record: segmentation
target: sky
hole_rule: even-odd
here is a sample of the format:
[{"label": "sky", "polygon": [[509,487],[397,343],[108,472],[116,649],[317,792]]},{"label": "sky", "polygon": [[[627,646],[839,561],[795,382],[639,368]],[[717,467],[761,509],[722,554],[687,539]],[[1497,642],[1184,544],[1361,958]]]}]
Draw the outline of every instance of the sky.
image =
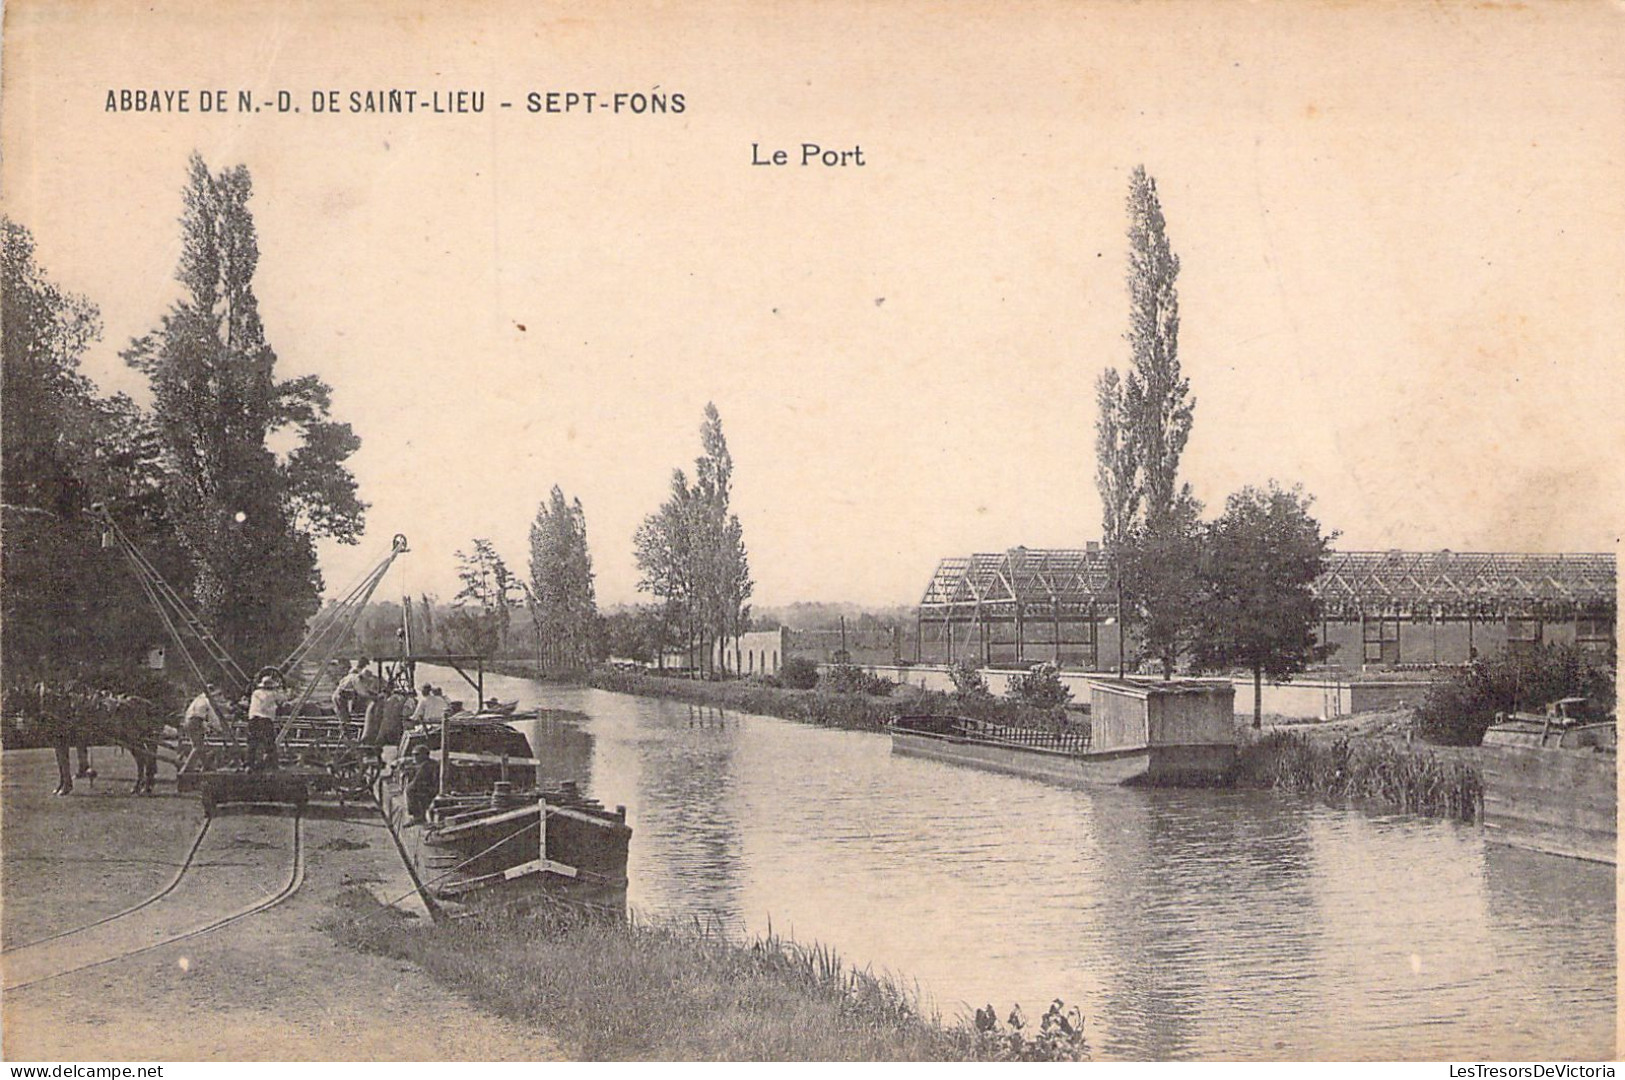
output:
[{"label": "sky", "polygon": [[[341,591],[384,555],[397,531],[412,541],[383,592],[455,592],[455,551],[484,536],[522,570],[530,520],[554,483],[584,504],[601,603],[637,600],[631,534],[698,454],[703,406],[716,402],[736,463],[734,506],[743,523],[759,602],[913,603],[940,557],[1013,547],[1080,546],[1100,532],[1093,454],[1096,376],[1128,365],[1125,194],[1135,164],[1156,178],[1180,271],[1180,356],[1198,405],[1182,472],[1212,512],[1242,484],[1302,483],[1340,547],[1615,552],[1620,538],[1625,262],[1625,9],[1617,5],[1128,4],[716,3],[692,6],[471,4],[49,4],[7,4],[0,179],[7,213],[32,230],[47,274],[100,305],[105,330],[83,368],[106,391],[144,392],[118,354],[172,304],[187,156],[250,168],[261,256],[255,288],[281,377],[317,373],[363,444],[351,463],[370,512],[360,546],[321,545],[328,587]],[[483,113],[351,114],[351,90],[483,91]],[[528,93],[682,94],[682,113],[529,112]],[[189,112],[107,111],[108,90],[190,90]],[[863,152],[864,165],[800,165],[805,142]],[[227,90],[228,112],[200,112],[202,90]],[[239,89],[271,106],[237,111]],[[328,90],[344,112],[312,111]],[[752,165],[782,147],[789,165]]]}]

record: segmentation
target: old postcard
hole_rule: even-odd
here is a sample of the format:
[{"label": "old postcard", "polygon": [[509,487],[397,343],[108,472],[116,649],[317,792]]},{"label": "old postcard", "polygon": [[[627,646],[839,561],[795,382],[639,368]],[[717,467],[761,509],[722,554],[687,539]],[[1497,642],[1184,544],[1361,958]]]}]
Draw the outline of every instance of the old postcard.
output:
[{"label": "old postcard", "polygon": [[3,1052],[12,1061],[924,1060],[1606,1062],[1617,1054],[1615,695],[1625,355],[1625,10],[1615,3],[718,3],[13,1],[5,6],[0,181],[4,194]]}]

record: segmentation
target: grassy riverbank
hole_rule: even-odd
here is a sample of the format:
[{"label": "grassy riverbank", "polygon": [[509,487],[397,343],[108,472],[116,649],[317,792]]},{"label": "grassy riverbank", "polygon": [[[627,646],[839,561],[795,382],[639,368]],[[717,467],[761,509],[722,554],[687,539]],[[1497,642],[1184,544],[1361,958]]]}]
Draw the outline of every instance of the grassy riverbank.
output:
[{"label": "grassy riverbank", "polygon": [[884,696],[825,689],[802,690],[770,686],[750,680],[711,681],[661,677],[598,667],[582,678],[589,685],[602,689],[644,696],[665,698],[848,730],[883,731],[899,715],[963,715],[1014,726],[1053,730],[1068,723],[1060,709],[1041,709],[987,696],[972,701],[906,684],[896,685]]},{"label": "grassy riverbank", "polygon": [[1470,822],[1477,820],[1481,793],[1479,773],[1467,754],[1454,750],[1341,731],[1276,730],[1244,741],[1239,754],[1238,784],[1308,795],[1336,805],[1361,802],[1403,812]]},{"label": "grassy riverbank", "polygon": [[882,731],[898,713],[898,699],[858,694],[777,688],[746,680],[710,681],[663,677],[596,667],[583,678],[587,684],[601,689],[643,696],[662,698],[850,730]]},{"label": "grassy riverbank", "polygon": [[427,927],[405,920],[359,890],[340,895],[324,928],[340,943],[362,952],[410,962],[480,1006],[505,1018],[542,1026],[559,1040],[567,1056],[583,1060],[991,1060],[1028,1056],[1075,1059],[1084,1050],[1082,1040],[1013,1033],[1007,1028],[981,1033],[968,1023],[949,1025],[923,1006],[920,994],[889,979],[851,968],[825,946],[807,946],[773,935],[742,943],[706,927],[583,919],[565,913],[517,918],[490,913]]}]

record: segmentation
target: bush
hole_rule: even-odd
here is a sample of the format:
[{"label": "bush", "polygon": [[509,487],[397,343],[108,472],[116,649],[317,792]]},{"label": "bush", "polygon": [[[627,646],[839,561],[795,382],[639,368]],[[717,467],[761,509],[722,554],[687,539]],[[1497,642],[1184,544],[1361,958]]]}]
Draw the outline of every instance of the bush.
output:
[{"label": "bush", "polygon": [[992,696],[986,681],[980,670],[969,661],[961,660],[951,666],[948,673],[954,687],[956,697],[962,702],[988,700]]},{"label": "bush", "polygon": [[838,693],[861,693],[873,696],[890,696],[896,684],[853,664],[836,664],[824,675],[821,684],[826,688]]},{"label": "bush", "polygon": [[1543,646],[1523,656],[1503,652],[1490,660],[1476,662],[1454,674],[1449,680],[1429,687],[1416,711],[1416,730],[1425,740],[1444,745],[1477,745],[1499,712],[1538,711],[1550,703],[1566,697],[1586,697],[1600,714],[1610,712],[1615,706],[1614,676],[1594,657],[1572,646]]},{"label": "bush", "polygon": [[1007,696],[1011,701],[1033,708],[1045,710],[1060,709],[1071,699],[1071,691],[1061,682],[1058,669],[1052,663],[1041,663],[1033,667],[1026,674],[1011,677]]},{"label": "bush", "polygon": [[785,658],[778,671],[778,680],[783,687],[793,689],[811,689],[817,686],[819,681],[819,672],[816,662],[807,657],[793,656]]}]

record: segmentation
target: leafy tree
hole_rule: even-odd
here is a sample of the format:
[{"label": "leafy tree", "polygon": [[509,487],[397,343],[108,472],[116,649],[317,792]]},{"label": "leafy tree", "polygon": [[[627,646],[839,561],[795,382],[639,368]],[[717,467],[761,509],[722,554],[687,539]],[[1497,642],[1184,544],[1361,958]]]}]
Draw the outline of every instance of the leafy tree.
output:
[{"label": "leafy tree", "polygon": [[592,658],[593,634],[597,616],[591,559],[588,547],[584,511],[578,499],[568,503],[561,489],[554,485],[549,500],[540,505],[530,531],[530,581],[528,596],[540,647],[544,641],[551,668],[568,670],[585,667]]},{"label": "leafy tree", "polygon": [[475,538],[471,551],[457,551],[461,588],[454,598],[445,629],[451,647],[458,652],[500,656],[506,649],[512,610],[523,601],[523,587],[487,538]]},{"label": "leafy tree", "polygon": [[694,497],[683,470],[673,471],[670,495],[657,511],[646,518],[634,534],[634,553],[640,573],[639,589],[651,594],[658,600],[662,621],[661,642],[674,639],[687,642],[691,649],[697,636],[697,618],[700,608],[696,560],[693,548],[696,530]]},{"label": "leafy tree", "polygon": [[1167,240],[1165,222],[1154,180],[1138,165],[1131,174],[1128,207],[1130,326],[1127,335],[1133,364],[1126,378],[1110,368],[1097,380],[1097,484],[1102,501],[1104,538],[1113,563],[1118,599],[1120,655],[1125,624],[1132,618],[1144,626],[1147,653],[1159,659],[1168,678],[1189,634],[1189,599],[1193,586],[1191,551],[1194,521],[1201,508],[1178,478],[1178,465],[1190,433],[1195,405],[1178,359],[1179,302],[1175,285],[1180,265]]},{"label": "leafy tree", "polygon": [[0,478],[3,482],[5,544],[0,606],[4,663],[11,670],[33,670],[42,658],[68,665],[133,663],[145,647],[163,640],[163,628],[116,551],[101,551],[98,524],[84,515],[92,503],[105,503],[146,554],[178,588],[186,589],[189,576],[177,554],[163,512],[155,435],[151,423],[127,396],[101,397],[78,369],[84,351],[100,334],[99,313],[87,298],[64,291],[36,264],[34,239],[24,226],[0,218],[0,371]]},{"label": "leafy tree", "polygon": [[600,617],[595,639],[597,646],[596,656],[600,659],[614,657],[656,664],[660,659],[663,642],[664,619],[659,609],[647,606],[638,606],[628,610],[617,611]]},{"label": "leafy tree", "polygon": [[703,454],[695,463],[695,482],[691,485],[682,469],[674,470],[670,498],[641,524],[634,538],[635,554],[641,575],[639,587],[661,600],[669,626],[681,629],[691,648],[708,657],[712,642],[737,636],[749,622],[748,601],[753,589],[741,524],[730,508],[733,463],[715,405],[708,403],[701,431]]},{"label": "leafy tree", "polygon": [[1171,678],[1181,658],[1189,654],[1199,629],[1195,615],[1202,596],[1203,584],[1198,571],[1204,545],[1199,504],[1183,493],[1169,511],[1130,528],[1119,552],[1118,579],[1131,599],[1139,629],[1143,656],[1157,661],[1165,678]]},{"label": "leafy tree", "polygon": [[[366,510],[344,461],[360,446],[348,425],[329,420],[330,389],[313,375],[281,382],[275,378],[276,355],[266,339],[252,286],[259,253],[249,202],[253,187],[246,166],[213,173],[195,153],[190,160],[177,278],[185,291],[155,331],[132,342],[123,357],[151,380],[154,416],[165,462],[165,507],[193,569],[196,608],[222,641],[247,667],[272,661],[296,644],[317,607],[321,584],[313,541],[320,536],[356,543]],[[294,447],[280,459],[267,444],[273,434],[289,436]]]},{"label": "leafy tree", "polygon": [[31,507],[65,517],[80,511],[84,495],[79,463],[97,411],[92,384],[78,370],[83,353],[100,335],[100,312],[86,297],[66,292],[49,279],[35,261],[35,245],[29,230],[7,219],[0,219],[3,320],[0,324],[0,355],[3,359],[4,396],[0,398],[0,433],[3,437],[3,455],[0,460],[4,504],[16,507]]},{"label": "leafy tree", "polygon": [[1272,482],[1266,490],[1250,486],[1230,496],[1223,515],[1209,526],[1202,576],[1203,588],[1193,662],[1202,670],[1242,667],[1251,671],[1254,679],[1254,728],[1261,727],[1261,686],[1264,675],[1283,680],[1300,671],[1321,654],[1316,641],[1317,609],[1311,586],[1323,571],[1331,540],[1309,512],[1313,501],[1298,488],[1284,489]]}]

